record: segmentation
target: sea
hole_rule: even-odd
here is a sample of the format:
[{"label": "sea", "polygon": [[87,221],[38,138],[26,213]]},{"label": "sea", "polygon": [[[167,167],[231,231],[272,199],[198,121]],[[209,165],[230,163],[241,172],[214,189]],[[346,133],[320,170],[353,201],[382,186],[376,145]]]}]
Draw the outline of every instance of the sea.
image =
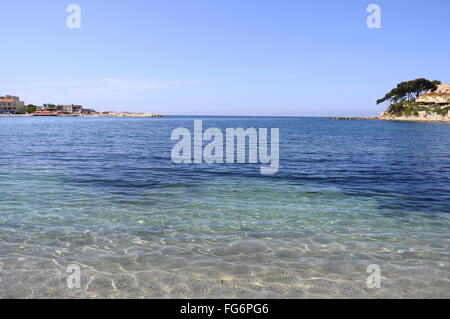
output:
[{"label": "sea", "polygon": [[[450,298],[450,124],[377,121],[340,121],[327,118],[285,117],[216,117],[169,116],[162,118],[0,117],[0,298]],[[194,132],[194,119],[203,122],[203,129],[216,128],[224,132],[229,128],[279,128],[279,170],[274,175],[260,174],[260,163],[174,163],[171,153],[177,141],[172,139],[172,132],[179,127]]]}]

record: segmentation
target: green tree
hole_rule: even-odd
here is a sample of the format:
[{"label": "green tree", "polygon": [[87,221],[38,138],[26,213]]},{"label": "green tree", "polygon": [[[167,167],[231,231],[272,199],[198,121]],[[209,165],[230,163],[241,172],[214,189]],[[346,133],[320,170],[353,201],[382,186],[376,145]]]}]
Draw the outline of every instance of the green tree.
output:
[{"label": "green tree", "polygon": [[31,104],[30,104],[26,106],[25,111],[27,113],[32,113],[36,111],[37,107]]},{"label": "green tree", "polygon": [[434,91],[437,89],[437,85],[442,83],[439,81],[432,81],[422,78],[420,78],[415,80],[404,82],[399,83],[396,88],[393,89],[382,98],[377,101],[377,105],[387,101],[391,104],[396,103],[403,101],[410,101],[414,100],[419,96],[429,90]]},{"label": "green tree", "polygon": [[377,104],[387,102],[389,106],[387,112],[395,114],[400,114],[405,108],[406,104],[409,108],[414,107],[414,102],[417,97],[426,92],[430,90],[434,92],[437,88],[437,84],[438,85],[442,83],[439,81],[431,81],[424,78],[421,78],[410,81],[404,82],[399,83],[396,88],[393,89],[389,92],[381,99],[377,100]]}]

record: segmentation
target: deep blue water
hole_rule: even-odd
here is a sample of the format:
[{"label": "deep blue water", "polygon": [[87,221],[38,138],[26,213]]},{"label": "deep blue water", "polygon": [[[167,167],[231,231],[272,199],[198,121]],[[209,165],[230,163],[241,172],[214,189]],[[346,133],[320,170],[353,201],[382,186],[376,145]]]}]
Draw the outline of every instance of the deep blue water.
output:
[{"label": "deep blue water", "polygon": [[[450,124],[371,121],[336,121],[324,118],[210,117],[120,118],[30,118],[2,117],[0,123],[0,297],[299,297],[342,297],[417,296],[450,297],[450,220]],[[170,139],[173,128],[184,127],[193,131],[193,119],[202,119],[204,128],[280,128],[280,170],[275,176],[261,175],[257,164],[173,164],[169,153],[176,142]],[[75,262],[82,266],[82,289],[71,290],[65,287],[65,266]],[[383,281],[381,289],[371,290],[366,287],[366,266],[377,263],[382,269]]]}]

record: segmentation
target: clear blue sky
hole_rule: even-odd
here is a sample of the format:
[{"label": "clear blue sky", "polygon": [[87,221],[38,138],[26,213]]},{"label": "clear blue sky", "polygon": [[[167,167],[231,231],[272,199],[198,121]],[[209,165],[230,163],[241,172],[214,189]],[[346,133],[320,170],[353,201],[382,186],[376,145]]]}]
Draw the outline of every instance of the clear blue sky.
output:
[{"label": "clear blue sky", "polygon": [[[40,104],[48,102],[66,104],[80,104],[100,110],[122,110],[193,115],[279,115],[284,116],[377,115],[384,109],[373,102],[400,81],[421,77],[450,82],[450,0],[370,0],[316,1],[286,0],[128,0],[71,0],[1,1],[0,33],[2,44],[0,56],[0,95],[17,94],[28,103]],[[366,8],[371,2],[381,6],[382,29],[368,29]],[[81,29],[68,29],[66,8],[71,2],[81,6]]]}]

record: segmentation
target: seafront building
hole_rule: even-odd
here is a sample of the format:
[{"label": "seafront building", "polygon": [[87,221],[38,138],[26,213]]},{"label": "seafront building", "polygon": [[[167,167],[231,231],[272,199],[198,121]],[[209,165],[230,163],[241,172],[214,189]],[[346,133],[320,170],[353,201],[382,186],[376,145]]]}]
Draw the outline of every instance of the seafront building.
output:
[{"label": "seafront building", "polygon": [[87,115],[94,114],[97,112],[92,109],[86,109],[79,105],[73,105],[75,104],[67,105],[60,105],[48,104],[44,104],[43,108],[40,108],[33,113],[36,116],[44,116],[67,115],[75,115],[73,116],[82,115]]},{"label": "seafront building", "polygon": [[20,101],[19,97],[15,96],[8,95],[4,96],[0,96],[0,114],[21,114],[25,113],[25,103],[22,101]]},{"label": "seafront building", "polygon": [[396,114],[390,113],[386,111],[381,114],[380,119],[386,120],[403,121],[441,121],[450,122],[450,84],[440,84],[434,92],[429,91],[419,96],[415,101],[419,105],[413,110],[412,114],[404,113]]},{"label": "seafront building", "polygon": [[424,106],[435,106],[446,107],[450,106],[450,84],[440,84],[442,85],[438,85],[438,87],[436,91],[432,92],[430,91],[426,93],[419,96],[416,100],[417,103],[419,103]]},{"label": "seafront building", "polygon": [[82,106],[80,105],[75,105],[71,104],[73,105],[62,105],[62,113],[65,114],[81,114]]},{"label": "seafront building", "polygon": [[119,117],[163,117],[159,114],[147,113],[114,112],[104,112],[100,113],[92,109],[85,108],[80,105],[43,104],[42,106],[32,105],[25,106],[25,103],[16,96],[7,95],[5,96],[0,96],[0,115],[7,116],[14,114],[21,114],[31,116],[96,116]]}]

